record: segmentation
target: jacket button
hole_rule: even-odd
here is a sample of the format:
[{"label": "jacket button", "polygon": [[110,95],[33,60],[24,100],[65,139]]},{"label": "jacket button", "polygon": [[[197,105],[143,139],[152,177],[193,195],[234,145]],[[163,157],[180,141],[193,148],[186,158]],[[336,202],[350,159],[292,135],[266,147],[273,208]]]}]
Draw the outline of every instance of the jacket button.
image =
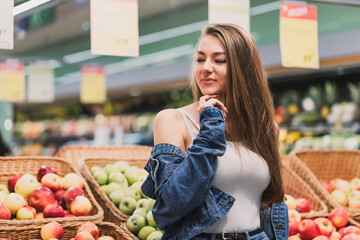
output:
[{"label": "jacket button", "polygon": [[276,227],[278,229],[283,229],[283,224],[282,223],[278,223]]}]

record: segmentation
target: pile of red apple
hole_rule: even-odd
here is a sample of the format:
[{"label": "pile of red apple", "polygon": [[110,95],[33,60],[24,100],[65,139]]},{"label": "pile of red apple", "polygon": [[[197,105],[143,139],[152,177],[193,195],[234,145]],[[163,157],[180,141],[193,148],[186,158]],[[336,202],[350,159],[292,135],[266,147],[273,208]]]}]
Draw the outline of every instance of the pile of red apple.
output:
[{"label": "pile of red apple", "polygon": [[334,200],[342,206],[351,208],[356,209],[360,209],[360,178],[356,177],[357,178],[354,178],[349,181],[338,178],[333,179],[329,182],[321,181],[321,185],[328,191]]},{"label": "pile of red apple", "polygon": [[310,203],[306,198],[297,198],[289,194],[285,194],[285,203],[287,204],[288,208],[288,209],[292,209],[297,211],[301,213],[311,212],[312,210]]},{"label": "pile of red apple", "polygon": [[83,193],[84,181],[81,176],[75,173],[67,173],[64,177],[60,177],[55,170],[47,166],[43,166],[38,171],[36,177],[30,174],[19,174],[11,176],[8,180],[8,185],[0,184],[0,219],[9,220],[13,218],[20,220],[26,220],[38,218],[71,217],[80,216],[88,216],[92,208],[91,202]]},{"label": "pile of red apple", "polygon": [[354,225],[349,225],[349,215],[345,208],[334,208],[327,217],[320,217],[313,219],[301,219],[300,213],[292,209],[289,209],[289,240],[353,240],[360,240],[360,228]]}]

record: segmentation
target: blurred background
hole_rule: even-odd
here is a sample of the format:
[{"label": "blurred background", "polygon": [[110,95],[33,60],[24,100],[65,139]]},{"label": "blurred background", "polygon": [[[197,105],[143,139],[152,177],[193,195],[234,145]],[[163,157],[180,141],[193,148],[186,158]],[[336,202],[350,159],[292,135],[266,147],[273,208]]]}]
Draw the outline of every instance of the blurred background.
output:
[{"label": "blurred background", "polygon": [[[53,0],[39,6],[15,15],[15,41],[13,50],[0,50],[0,62],[15,60],[25,63],[25,75],[29,74],[26,65],[35,62],[45,63],[54,69],[55,79],[55,99],[52,103],[0,102],[0,131],[9,155],[53,155],[62,146],[73,144],[96,145],[103,144],[110,145],[135,144],[152,146],[152,126],[154,117],[157,112],[165,108],[177,108],[192,102],[192,95],[188,85],[191,57],[202,28],[208,21],[208,0],[139,0],[139,26],[140,56],[135,58],[97,55],[92,55],[90,51],[90,0]],[[281,130],[280,138],[282,154],[287,154],[293,149],[360,149],[360,0],[336,1],[307,1],[307,3],[317,6],[319,43],[320,69],[285,68],[281,66],[279,39],[279,13],[280,1],[255,0],[250,2],[250,21],[251,33],[258,44],[274,100],[275,121],[279,124]],[[84,104],[79,101],[81,76],[81,67],[85,64],[95,64],[104,66],[106,78],[107,100],[102,104]],[[26,2],[26,0],[15,0],[15,6]],[[97,131],[106,132],[104,141],[104,134],[99,135]]]}]

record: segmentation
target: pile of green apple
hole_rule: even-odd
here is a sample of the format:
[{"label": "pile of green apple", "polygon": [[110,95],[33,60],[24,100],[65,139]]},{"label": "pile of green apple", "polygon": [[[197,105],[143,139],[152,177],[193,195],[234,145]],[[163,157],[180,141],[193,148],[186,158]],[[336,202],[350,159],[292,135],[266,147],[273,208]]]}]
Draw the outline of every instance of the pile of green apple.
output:
[{"label": "pile of green apple", "polygon": [[13,219],[22,220],[26,220],[42,218],[67,217],[84,216],[88,216],[92,209],[92,205],[89,199],[83,193],[84,181],[82,177],[75,173],[69,173],[62,177],[58,175],[55,169],[47,166],[42,166],[38,171],[36,176],[29,174],[18,174],[10,176],[6,185],[0,183],[0,219],[7,220]]},{"label": "pile of green apple", "polygon": [[135,166],[131,166],[125,161],[121,160],[113,164],[109,164],[102,168],[98,166],[93,166],[90,170],[92,175],[110,199],[118,208],[121,212],[127,215],[131,215],[126,224],[128,229],[141,240],[156,240],[161,239],[163,232],[158,229],[152,215],[152,211],[151,211],[155,201],[146,197],[141,190],[141,186],[148,174],[145,170]]}]

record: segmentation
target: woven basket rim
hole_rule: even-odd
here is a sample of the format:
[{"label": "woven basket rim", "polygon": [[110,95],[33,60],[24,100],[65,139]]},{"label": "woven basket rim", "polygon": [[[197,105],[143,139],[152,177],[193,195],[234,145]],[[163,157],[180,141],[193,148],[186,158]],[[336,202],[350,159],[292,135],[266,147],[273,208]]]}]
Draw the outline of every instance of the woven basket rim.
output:
[{"label": "woven basket rim", "polygon": [[[95,223],[101,223],[103,218],[104,213],[102,209],[95,199],[91,191],[89,186],[86,181],[82,181],[84,182],[84,186],[83,190],[86,194],[92,205],[92,207],[96,209],[97,213],[93,215],[85,216],[68,217],[52,218],[46,218],[26,220],[0,220],[0,229],[11,227],[15,229],[20,229],[25,228],[34,227],[48,223],[52,221],[57,221],[64,226],[70,226],[77,222],[83,223],[87,221],[91,221]],[[82,174],[78,169],[73,167],[69,162],[62,158],[57,157],[35,156],[8,156],[4,157],[0,157],[0,160],[13,161],[29,160],[44,161],[44,165],[46,165],[46,161],[52,160],[57,161],[69,166],[72,171],[77,174],[83,178]]]}]

